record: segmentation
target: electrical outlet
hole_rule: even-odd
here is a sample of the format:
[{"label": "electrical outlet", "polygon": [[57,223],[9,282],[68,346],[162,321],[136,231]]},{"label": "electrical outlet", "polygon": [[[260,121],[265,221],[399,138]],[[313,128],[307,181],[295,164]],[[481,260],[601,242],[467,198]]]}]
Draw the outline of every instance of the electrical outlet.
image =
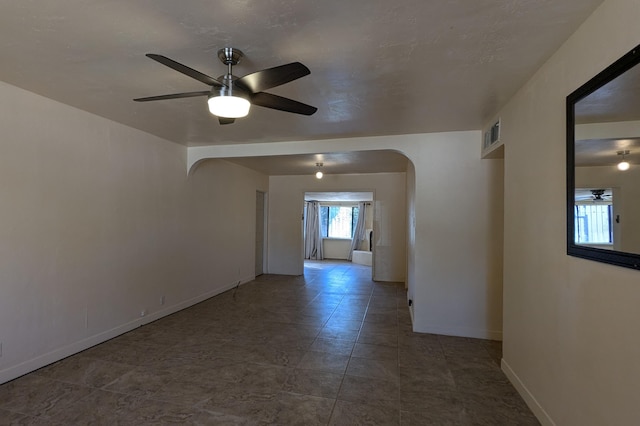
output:
[{"label": "electrical outlet", "polygon": [[147,313],[147,311],[146,310],[142,310],[140,314],[141,317],[144,317]]},{"label": "electrical outlet", "polygon": [[160,298],[160,305],[164,305],[165,303],[165,297],[163,294]]}]

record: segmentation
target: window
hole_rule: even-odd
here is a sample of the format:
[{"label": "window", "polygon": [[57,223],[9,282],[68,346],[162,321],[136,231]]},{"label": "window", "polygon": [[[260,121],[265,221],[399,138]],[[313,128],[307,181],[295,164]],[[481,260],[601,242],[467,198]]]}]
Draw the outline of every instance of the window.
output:
[{"label": "window", "polygon": [[320,216],[322,237],[351,239],[355,230],[358,214],[358,207],[330,206],[320,206]]},{"label": "window", "polygon": [[613,244],[613,239],[612,204],[575,204],[575,240],[576,244]]}]

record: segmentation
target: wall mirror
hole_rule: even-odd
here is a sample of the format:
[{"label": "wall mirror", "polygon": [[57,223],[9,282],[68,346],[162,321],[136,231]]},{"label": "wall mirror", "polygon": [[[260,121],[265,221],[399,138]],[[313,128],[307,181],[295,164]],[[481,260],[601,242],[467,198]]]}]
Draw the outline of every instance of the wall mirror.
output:
[{"label": "wall mirror", "polygon": [[640,45],[639,45],[572,93],[567,98],[567,254],[640,270]]}]

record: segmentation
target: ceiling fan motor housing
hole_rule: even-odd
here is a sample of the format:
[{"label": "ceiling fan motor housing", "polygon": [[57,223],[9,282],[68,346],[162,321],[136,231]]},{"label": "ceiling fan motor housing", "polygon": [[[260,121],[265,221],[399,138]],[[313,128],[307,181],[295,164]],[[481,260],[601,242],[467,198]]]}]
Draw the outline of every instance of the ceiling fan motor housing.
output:
[{"label": "ceiling fan motor housing", "polygon": [[231,96],[240,97],[245,99],[250,100],[250,94],[238,86],[232,83],[239,78],[230,74],[225,75],[221,76],[218,79],[223,85],[219,87],[212,87],[211,94],[208,98],[215,96]]},{"label": "ceiling fan motor housing", "polygon": [[234,66],[237,65],[244,56],[243,52],[238,49],[230,47],[226,47],[218,50],[218,57],[222,63],[226,65],[230,65]]}]

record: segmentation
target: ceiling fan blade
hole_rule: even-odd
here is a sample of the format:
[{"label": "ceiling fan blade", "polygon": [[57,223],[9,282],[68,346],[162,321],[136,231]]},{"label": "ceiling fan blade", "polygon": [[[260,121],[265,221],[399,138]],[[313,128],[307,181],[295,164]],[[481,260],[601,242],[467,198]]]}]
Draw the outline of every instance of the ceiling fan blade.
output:
[{"label": "ceiling fan blade", "polygon": [[259,92],[251,95],[251,103],[255,105],[287,112],[305,115],[313,115],[317,110],[317,108],[303,103],[279,96],[263,92]]},{"label": "ceiling fan blade", "polygon": [[229,118],[219,117],[218,116],[220,125],[234,124],[235,120],[234,118]]},{"label": "ceiling fan blade", "polygon": [[189,92],[163,95],[147,97],[133,99],[134,101],[139,102],[143,102],[160,100],[173,99],[193,97],[202,96],[206,96],[210,94],[210,91],[199,91],[197,92]]},{"label": "ceiling fan blade", "polygon": [[164,56],[156,54],[146,54],[146,56],[154,60],[179,72],[197,80],[210,86],[221,87],[225,87],[225,85],[221,83],[217,80],[209,76]]},{"label": "ceiling fan blade", "polygon": [[255,72],[247,75],[236,80],[235,84],[239,85],[240,87],[253,93],[257,93],[289,82],[310,74],[310,70],[305,66],[299,62],[292,63],[283,65]]}]

